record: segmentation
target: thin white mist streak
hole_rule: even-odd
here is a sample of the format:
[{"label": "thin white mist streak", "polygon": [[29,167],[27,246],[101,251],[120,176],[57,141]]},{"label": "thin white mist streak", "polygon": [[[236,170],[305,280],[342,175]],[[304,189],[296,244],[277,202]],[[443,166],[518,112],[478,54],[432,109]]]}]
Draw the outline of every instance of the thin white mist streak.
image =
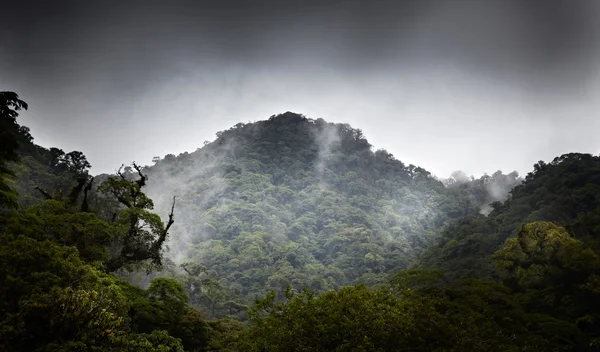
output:
[{"label": "thin white mist streak", "polygon": [[516,171],[505,175],[499,170],[490,176],[486,172],[481,178],[477,179],[473,176],[468,176],[463,170],[453,171],[449,178],[443,179],[438,179],[447,187],[459,187],[471,183],[470,187],[473,187],[476,193],[478,189],[485,191],[485,199],[477,198],[476,194],[470,194],[469,197],[472,202],[479,204],[479,213],[486,216],[493,210],[492,203],[497,202],[503,202],[509,199],[511,190],[522,182],[523,180]]},{"label": "thin white mist streak", "polygon": [[319,129],[313,132],[313,137],[318,147],[318,154],[314,166],[315,172],[318,182],[319,189],[324,190],[328,189],[325,173],[328,162],[332,161],[333,156],[332,151],[336,144],[339,144],[341,140],[338,127],[330,124],[325,124],[322,129]]},{"label": "thin white mist streak", "polygon": [[483,205],[480,210],[480,213],[487,216],[493,210],[491,204],[495,202],[503,202],[509,199],[511,190],[520,183],[522,182],[522,179],[515,175],[516,179],[512,179],[509,177],[504,177],[497,179],[492,177],[491,182],[487,183],[485,188],[487,192],[488,196],[488,203]]}]

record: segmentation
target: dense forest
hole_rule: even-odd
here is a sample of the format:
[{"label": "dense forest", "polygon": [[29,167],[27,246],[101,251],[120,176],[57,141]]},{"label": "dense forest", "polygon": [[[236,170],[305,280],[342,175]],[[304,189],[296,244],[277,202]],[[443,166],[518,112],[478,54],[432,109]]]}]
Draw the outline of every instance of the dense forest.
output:
[{"label": "dense forest", "polygon": [[0,92],[0,351],[594,351],[600,349],[600,175],[600,156],[574,153],[562,155],[547,163],[540,160],[526,176],[498,171],[475,179],[460,171],[443,180],[417,166],[405,164],[384,150],[375,150],[359,129],[287,112],[259,122],[235,125],[193,152],[154,158],[153,165],[124,165],[114,174],[92,176],[85,153],[37,146],[27,127],[18,124],[19,111],[29,108],[14,92]]}]

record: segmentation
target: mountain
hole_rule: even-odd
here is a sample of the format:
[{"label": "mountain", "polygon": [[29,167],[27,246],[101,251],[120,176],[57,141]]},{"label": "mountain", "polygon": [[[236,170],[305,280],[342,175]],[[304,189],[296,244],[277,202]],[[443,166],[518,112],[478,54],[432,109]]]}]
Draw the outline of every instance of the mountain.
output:
[{"label": "mountain", "polygon": [[516,236],[524,224],[540,221],[549,221],[563,226],[575,238],[589,245],[596,250],[600,250],[600,157],[587,154],[571,153],[557,157],[549,163],[541,161],[534,165],[534,170],[527,175],[523,183],[512,189],[510,198],[504,203],[497,202],[492,204],[492,209],[488,216],[473,214],[447,223],[440,232],[439,242],[427,249],[420,260],[419,266],[425,268],[442,268],[453,277],[497,277],[490,255],[502,246],[507,238]]},{"label": "mountain", "polygon": [[[188,262],[201,265],[223,288],[222,293],[241,307],[274,288],[281,298],[286,284],[298,290],[303,287],[322,292],[360,282],[375,285],[385,283],[389,275],[414,263],[424,250],[436,242],[438,230],[449,221],[477,211],[489,201],[488,192],[482,187],[447,187],[423,168],[403,163],[384,150],[374,150],[361,131],[346,124],[328,123],[321,119],[314,120],[289,112],[255,123],[239,124],[228,130],[217,133],[217,139],[194,152],[166,156],[147,169],[149,179],[147,192],[155,202],[159,213],[167,213],[173,196],[177,196],[176,215],[167,256],[179,264]],[[212,305],[214,298],[205,297],[210,293],[197,292],[196,302],[210,313],[220,315],[231,311],[220,311]],[[484,198],[478,197],[475,190],[484,190]]]},{"label": "mountain", "polygon": [[38,350],[143,351],[409,351],[598,351],[600,339],[600,157],[577,153],[565,154],[548,163],[540,161],[523,180],[515,173],[498,172],[476,179],[458,171],[440,181],[424,169],[402,163],[384,150],[374,151],[359,129],[287,113],[259,122],[234,126],[195,152],[156,158],[154,167],[126,166],[115,175],[88,176],[89,164],[82,152],[36,146],[27,128],[16,123],[16,110],[27,106],[13,93],[0,93],[0,109],[9,143],[0,145],[2,195],[0,217],[0,349],[8,351]]}]

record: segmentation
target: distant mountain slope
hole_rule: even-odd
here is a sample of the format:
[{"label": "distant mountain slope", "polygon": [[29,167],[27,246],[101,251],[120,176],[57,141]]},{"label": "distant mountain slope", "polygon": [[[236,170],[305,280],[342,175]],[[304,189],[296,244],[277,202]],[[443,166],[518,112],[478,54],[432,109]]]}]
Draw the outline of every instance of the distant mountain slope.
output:
[{"label": "distant mountain slope", "polygon": [[453,188],[459,188],[467,192],[473,201],[480,206],[480,212],[485,215],[489,214],[492,209],[492,203],[497,202],[503,202],[509,197],[511,189],[522,183],[523,179],[514,171],[506,175],[499,170],[491,175],[485,174],[476,180],[472,175],[470,178],[462,171],[457,171],[453,172],[450,178],[441,181],[448,187]]},{"label": "distant mountain slope", "polygon": [[205,266],[234,296],[250,298],[264,294],[270,288],[281,290],[287,283],[298,289],[303,286],[322,291],[361,281],[373,284],[383,282],[388,274],[407,267],[417,259],[422,251],[435,241],[437,231],[447,220],[476,212],[478,205],[461,188],[447,188],[424,169],[402,163],[384,150],[373,151],[371,146],[359,130],[344,124],[327,123],[321,119],[314,120],[289,112],[260,122],[237,125],[229,130],[217,133],[218,138],[195,152],[178,156],[168,155],[148,169],[150,183],[147,191],[162,212],[170,203],[173,195],[177,196],[176,223],[173,229],[170,256],[178,262],[190,261]]},{"label": "distant mountain slope", "polygon": [[550,164],[541,161],[534,166],[534,171],[528,174],[524,182],[511,191],[511,196],[506,202],[492,204],[493,209],[488,217],[475,214],[450,222],[441,233],[441,242],[428,249],[421,258],[420,266],[426,268],[442,268],[452,277],[488,277],[496,275],[489,256],[503,244],[506,238],[516,235],[522,225],[536,221],[551,221],[565,227],[571,235],[581,240],[597,250],[600,249],[600,157],[587,154],[571,153],[555,158]]}]

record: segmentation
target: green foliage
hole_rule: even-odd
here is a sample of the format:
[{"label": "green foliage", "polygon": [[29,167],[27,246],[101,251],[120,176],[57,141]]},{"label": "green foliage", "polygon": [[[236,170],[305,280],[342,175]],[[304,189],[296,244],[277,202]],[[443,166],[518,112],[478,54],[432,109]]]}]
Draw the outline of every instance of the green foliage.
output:
[{"label": "green foliage", "polygon": [[533,334],[528,330],[535,328],[530,317],[512,300],[508,289],[497,284],[475,280],[460,282],[451,286],[439,285],[439,273],[417,272],[402,272],[397,274],[392,293],[386,287],[376,290],[370,289],[363,285],[347,287],[317,296],[313,292],[305,290],[299,294],[293,294],[291,290],[286,291],[286,302],[276,302],[274,291],[257,301],[249,311],[250,325],[239,337],[238,348],[244,351],[547,351],[562,350],[550,334],[538,331],[539,335]]},{"label": "green foliage", "polygon": [[15,92],[0,92],[0,208],[17,208],[17,194],[13,184],[12,185],[15,174],[9,167],[8,162],[19,162],[18,150],[20,146],[20,140],[30,138],[28,127],[21,126],[17,123],[18,111],[22,109],[28,109],[28,104],[21,100]]},{"label": "green foliage", "polygon": [[444,315],[451,325],[469,327],[458,334],[462,337],[458,343],[473,344],[481,347],[490,344],[496,345],[500,349],[523,351],[529,350],[550,351],[570,350],[576,347],[586,346],[587,342],[585,335],[572,323],[556,319],[551,316],[538,313],[530,313],[518,296],[514,294],[511,289],[494,281],[469,278],[447,281],[440,270],[411,270],[398,272],[390,281],[393,292],[402,297],[425,296],[436,300],[436,309]]},{"label": "green foliage", "polygon": [[585,248],[582,242],[570,236],[565,229],[549,222],[536,222],[523,225],[517,237],[506,239],[505,247],[495,253],[494,257],[499,268],[507,273],[510,278],[514,279],[519,286],[531,288],[547,287],[551,282],[559,282],[563,285],[568,282],[581,280],[580,277],[586,277],[600,269],[600,258],[589,248]]},{"label": "green foliage", "polygon": [[[252,124],[238,124],[195,152],[157,158],[155,167],[143,168],[135,164],[110,175],[89,179],[89,165],[83,153],[35,146],[27,128],[16,125],[17,110],[28,107],[13,92],[0,95],[6,141],[0,152],[2,206],[15,206],[17,189],[22,209],[0,213],[0,350],[13,351],[540,351],[591,351],[600,348],[600,166],[600,158],[584,154],[566,154],[548,164],[540,161],[522,183],[517,174],[496,173],[475,180],[456,172],[444,185],[422,168],[403,164],[384,150],[373,151],[361,131],[344,124],[332,124],[290,113]],[[174,262],[164,258],[169,231],[179,238],[171,243]],[[159,213],[170,212],[166,225],[154,211],[155,202]],[[162,270],[144,275],[137,268]],[[177,210],[170,196],[179,195]],[[173,222],[174,210],[182,221]],[[416,263],[423,269],[407,270]],[[135,287],[121,278],[141,284]]]},{"label": "green foliage", "polygon": [[440,232],[440,241],[428,249],[420,259],[420,266],[426,268],[443,268],[451,277],[481,277],[485,278],[498,277],[490,256],[495,251],[500,248],[506,239],[517,234],[523,224],[539,221],[551,221],[567,229],[573,237],[587,243],[594,249],[600,248],[600,177],[600,157],[587,154],[570,153],[556,158],[550,163],[539,162],[534,167],[534,171],[528,174],[523,183],[513,189],[510,198],[504,203],[492,203],[493,209],[487,217],[482,215],[471,215],[448,223]]},{"label": "green foliage", "polygon": [[493,278],[501,281],[513,290],[515,297],[529,314],[534,318],[531,323],[539,331],[552,331],[558,340],[557,344],[580,350],[599,347],[598,292],[599,263],[600,213],[600,157],[584,154],[571,153],[556,158],[550,163],[538,162],[523,183],[512,190],[510,198],[506,202],[492,204],[493,209],[488,216],[472,215],[448,223],[441,231],[440,243],[431,247],[422,255],[419,266],[426,268],[441,268],[445,270],[447,279],[467,277]]},{"label": "green foliage", "polygon": [[[157,279],[147,291],[136,288],[104,272],[110,262],[115,243],[123,237],[124,222],[120,220],[111,223],[101,220],[90,210],[87,193],[92,189],[92,181],[86,176],[89,164],[81,152],[65,153],[55,148],[49,150],[33,145],[28,137],[22,149],[24,164],[14,164],[18,175],[22,176],[36,168],[45,172],[29,179],[46,200],[25,209],[0,214],[0,351],[162,351],[204,351],[209,344],[210,330],[201,313],[186,305],[187,299],[182,285],[170,279]],[[154,232],[166,230],[158,216],[148,211],[152,201],[139,192],[135,200],[145,199],[143,206],[126,208],[120,216],[139,219]],[[61,183],[73,185],[74,177],[78,178],[75,186],[65,196],[60,188],[52,195],[35,184],[36,176],[44,180],[48,174],[57,175],[60,171],[69,182]],[[27,106],[18,100],[15,104],[16,95],[2,93],[2,114],[15,120],[16,112],[6,109],[6,97],[12,99],[12,109]],[[19,162],[17,151],[6,148],[3,152],[2,168],[6,161]],[[42,165],[41,159],[44,155],[50,157],[48,165]],[[3,147],[18,147],[7,139]],[[129,263],[144,259],[128,258]],[[160,251],[161,244],[151,244]],[[21,129],[21,139],[27,130]],[[138,307],[150,307],[144,311]]]},{"label": "green foliage", "polygon": [[17,94],[12,92],[0,92],[0,207],[16,208],[20,204],[26,207],[41,202],[46,198],[36,190],[38,188],[52,192],[56,190],[65,191],[73,186],[75,178],[87,176],[88,170],[91,166],[84,154],[78,150],[67,153],[57,148],[48,149],[35,145],[27,127],[21,126],[17,123],[18,112],[23,109],[27,109],[28,105],[23,101],[19,99]]},{"label": "green foliage", "polygon": [[6,231],[15,235],[24,235],[41,241],[48,240],[77,248],[79,256],[85,261],[96,263],[99,267],[108,259],[109,253],[107,249],[116,232],[116,228],[110,224],[99,219],[93,213],[83,213],[61,201],[52,199],[19,212],[13,213],[7,218]]},{"label": "green foliage", "polygon": [[443,181],[448,188],[466,191],[470,199],[480,207],[480,213],[487,215],[492,209],[492,204],[496,202],[503,202],[509,197],[509,193],[512,189],[520,184],[523,180],[516,171],[506,175],[499,170],[491,175],[485,174],[477,180],[474,177],[468,178],[464,172],[460,171],[453,172],[450,178]]},{"label": "green foliage", "polygon": [[[417,349],[432,348],[443,341],[441,331],[437,331],[437,326],[431,324],[426,328],[415,323],[415,313],[425,316],[432,313],[433,309],[427,302],[406,304],[384,290],[371,290],[364,286],[344,287],[336,292],[331,292],[318,296],[308,290],[293,296],[289,290],[286,302],[274,303],[275,295],[272,291],[266,298],[257,301],[249,312],[251,325],[241,337],[239,348],[246,351],[385,351],[402,350],[409,346]],[[265,312],[266,316],[261,316],[261,312]]]},{"label": "green foliage", "polygon": [[99,191],[112,196],[119,201],[124,208],[116,214],[115,224],[118,229],[116,237],[111,246],[116,254],[106,264],[107,269],[112,272],[122,268],[129,269],[133,266],[143,261],[149,261],[151,266],[159,269],[162,265],[162,256],[163,244],[167,237],[169,229],[174,222],[173,217],[174,200],[166,227],[158,215],[150,211],[154,206],[152,200],[145,195],[142,190],[146,183],[147,177],[142,171],[140,167],[134,163],[133,166],[140,176],[136,179],[132,179],[118,170],[118,177],[110,177],[100,185]]},{"label": "green foliage", "polygon": [[550,314],[555,317],[579,324],[580,327],[594,338],[600,337],[597,331],[600,326],[600,307],[597,303],[600,298],[597,284],[600,271],[600,256],[580,241],[571,237],[565,229],[549,222],[534,222],[523,226],[517,237],[506,240],[505,246],[494,254],[497,265],[505,275],[506,282],[521,293],[521,298],[532,311]]},{"label": "green foliage", "polygon": [[279,299],[283,297],[283,287],[288,284],[298,291],[305,286],[320,293],[361,282],[375,285],[384,284],[389,274],[411,265],[425,248],[435,241],[437,229],[448,220],[477,210],[477,206],[464,190],[447,188],[424,169],[403,163],[384,150],[373,151],[361,131],[346,124],[327,123],[321,119],[311,120],[297,114],[287,113],[260,122],[237,125],[229,130],[218,133],[218,138],[195,152],[166,157],[147,169],[149,177],[147,192],[156,201],[158,213],[168,213],[171,195],[178,195],[177,221],[172,230],[174,241],[170,243],[171,252],[179,261],[202,265],[221,284],[192,291],[186,286],[191,301],[200,306],[206,314],[217,317],[234,316],[241,318],[242,307],[274,288]]},{"label": "green foliage", "polygon": [[[11,215],[4,233],[0,237],[0,349],[8,351],[39,350],[47,351],[64,350],[117,351],[127,350],[162,351],[201,351],[205,349],[210,338],[210,328],[200,313],[186,305],[187,298],[182,285],[170,279],[155,279],[148,290],[141,290],[101,271],[106,252],[101,250],[103,237],[94,236],[110,228],[109,224],[105,223],[88,213],[72,213],[65,210],[64,204],[53,199],[43,204]],[[103,256],[81,256],[81,253],[96,253],[89,248],[94,248]],[[87,237],[83,240],[69,243],[70,238]]]},{"label": "green foliage", "polygon": [[0,250],[0,288],[0,314],[3,318],[0,324],[0,338],[4,350],[11,351],[31,350],[51,344],[75,343],[94,343],[111,345],[110,336],[122,323],[122,318],[118,317],[119,304],[108,298],[111,294],[109,281],[98,271],[81,261],[75,248],[60,245],[48,240],[40,241],[24,236],[3,235]]}]

